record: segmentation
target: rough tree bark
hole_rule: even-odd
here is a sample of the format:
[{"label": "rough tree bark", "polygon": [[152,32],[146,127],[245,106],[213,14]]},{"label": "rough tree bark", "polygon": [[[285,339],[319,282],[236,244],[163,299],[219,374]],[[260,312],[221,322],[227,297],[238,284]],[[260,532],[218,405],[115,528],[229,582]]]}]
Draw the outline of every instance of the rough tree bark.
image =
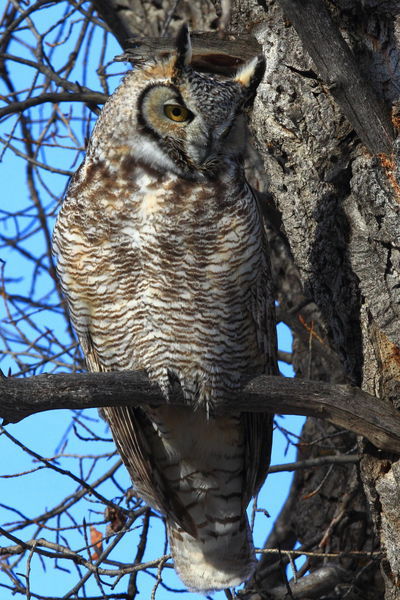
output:
[{"label": "rough tree bark", "polygon": [[[400,352],[398,319],[400,306],[399,257],[400,189],[396,180],[398,147],[390,145],[390,127],[383,128],[380,148],[362,135],[362,124],[349,121],[349,112],[341,94],[346,74],[345,64],[335,64],[337,39],[346,45],[359,71],[358,75],[370,87],[389,115],[398,98],[398,75],[395,68],[399,61],[399,2],[234,1],[231,26],[236,32],[246,24],[263,46],[268,69],[253,112],[253,127],[268,179],[268,188],[282,214],[282,221],[296,269],[297,280],[318,311],[315,333],[336,351],[344,368],[344,376],[382,399],[390,399],[397,408],[399,401]],[[400,464],[393,455],[377,454],[368,443],[359,442],[364,458],[361,460],[361,475],[376,533],[387,557],[380,569],[385,582],[385,593],[374,568],[366,570],[354,565],[346,566],[356,574],[357,581],[330,587],[324,598],[355,597],[356,587],[363,598],[400,599]],[[300,502],[296,509],[297,537],[301,541],[316,532],[316,520],[307,516],[325,513],[326,520],[317,525],[323,528],[336,510],[320,503],[307,513],[312,504]],[[337,38],[329,39],[330,31],[326,29],[326,40],[332,49],[330,64],[318,37],[318,10],[327,11]],[[334,483],[334,497],[343,498],[349,493],[349,482],[355,481],[350,467],[341,475],[338,470],[329,481]],[[361,488],[350,482],[355,504],[351,510],[363,514],[366,530],[355,538],[358,545],[370,526]],[[294,268],[278,267],[282,280],[277,279],[277,290],[284,297]],[[330,378],[329,363],[319,364],[313,377]],[[303,472],[296,479],[292,496],[300,484],[302,496],[307,488]],[[282,306],[297,311],[290,291]],[[343,541],[331,531],[330,543],[343,547]],[[305,357],[299,355],[298,372],[305,374]],[[346,436],[341,441],[345,445],[355,441]],[[296,340],[296,348],[302,348],[301,336]],[[317,51],[313,61],[308,52]],[[302,310],[303,321],[311,323]]]}]

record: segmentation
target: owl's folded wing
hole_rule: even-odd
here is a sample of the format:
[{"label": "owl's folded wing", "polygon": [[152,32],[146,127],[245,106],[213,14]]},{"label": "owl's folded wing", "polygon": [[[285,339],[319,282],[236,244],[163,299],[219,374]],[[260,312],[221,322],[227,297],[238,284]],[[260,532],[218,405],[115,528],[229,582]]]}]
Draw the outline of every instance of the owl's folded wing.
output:
[{"label": "owl's folded wing", "polygon": [[196,527],[191,517],[156,463],[153,459],[153,455],[149,443],[149,438],[157,435],[152,424],[142,409],[129,407],[108,407],[103,410],[111,426],[116,445],[138,493],[149,505],[163,513],[168,515],[180,526],[194,537],[197,537]]},{"label": "owl's folded wing", "polygon": [[[124,406],[120,407],[106,407],[101,410],[111,427],[115,443],[139,495],[153,508],[172,517],[175,522],[194,537],[198,537],[196,527],[190,515],[183,505],[159,468],[153,458],[154,453],[149,441],[156,442],[157,433],[143,410],[139,408]],[[80,340],[82,345],[88,367],[93,372],[106,371],[92,343],[89,331],[85,338]]]},{"label": "owl's folded wing", "polygon": [[[242,413],[241,418],[246,450],[245,464],[244,493],[243,501],[245,506],[255,494],[257,494],[267,475],[269,466],[272,443],[273,415],[266,413]],[[271,272],[269,257],[268,243],[265,234],[263,238],[265,263],[258,281],[252,292],[252,304],[251,309],[257,332],[257,342],[259,350],[264,358],[264,373],[270,375],[278,375],[276,329],[275,311]]]}]

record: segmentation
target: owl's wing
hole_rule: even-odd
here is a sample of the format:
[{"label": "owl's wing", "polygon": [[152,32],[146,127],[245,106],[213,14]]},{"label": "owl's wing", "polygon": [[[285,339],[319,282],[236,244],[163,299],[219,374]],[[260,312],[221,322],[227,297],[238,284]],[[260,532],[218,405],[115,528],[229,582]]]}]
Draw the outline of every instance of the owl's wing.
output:
[{"label": "owl's wing", "polygon": [[[105,407],[102,411],[110,425],[116,445],[123,461],[140,496],[149,504],[164,514],[172,515],[175,522],[194,537],[197,537],[197,530],[192,518],[180,500],[153,459],[155,445],[157,445],[158,453],[163,452],[162,444],[157,444],[157,432],[143,409],[139,408],[123,406],[124,407]],[[90,371],[105,371],[88,332],[84,339],[80,339],[86,359]]]},{"label": "owl's wing", "polygon": [[270,458],[272,445],[273,415],[266,413],[241,413],[241,422],[244,434],[245,444],[245,475],[243,483],[243,506],[246,507],[253,496],[257,494],[267,475],[270,462]]},{"label": "owl's wing", "polygon": [[[244,502],[246,506],[252,496],[256,495],[267,476],[270,460],[272,441],[273,415],[266,413],[241,413],[241,420],[244,436],[246,453],[245,457]],[[261,302],[261,306],[257,306],[258,302],[256,297],[256,305],[253,309],[253,316],[257,325],[258,338],[258,344],[265,357],[265,366],[264,373],[272,375],[278,374],[275,343],[276,338],[274,305],[265,306],[265,302]]]},{"label": "owl's wing", "polygon": [[[251,497],[257,494],[267,475],[269,466],[272,443],[273,415],[266,413],[242,413],[241,419],[244,435],[246,453],[245,462],[244,501],[247,504]],[[270,375],[278,375],[275,309],[268,244],[265,233],[263,237],[264,253],[264,264],[261,276],[252,292],[252,303],[251,310],[256,327],[258,348],[264,358],[264,373]],[[258,210],[258,202],[249,185],[249,191],[253,196]]]},{"label": "owl's wing", "polygon": [[152,446],[157,443],[157,433],[143,410],[139,408],[125,407],[106,407],[104,411],[110,424],[117,447],[126,467],[139,494],[146,502],[161,512],[169,516],[186,531],[197,538],[197,530],[192,518],[164,476],[153,457],[153,452],[148,441],[152,440]]}]

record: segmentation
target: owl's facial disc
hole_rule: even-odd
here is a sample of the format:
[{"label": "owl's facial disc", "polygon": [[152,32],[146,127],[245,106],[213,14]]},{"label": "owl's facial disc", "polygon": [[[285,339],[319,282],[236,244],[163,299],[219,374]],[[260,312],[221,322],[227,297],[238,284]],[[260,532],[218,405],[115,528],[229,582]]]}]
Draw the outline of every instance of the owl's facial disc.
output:
[{"label": "owl's facial disc", "polygon": [[245,123],[241,110],[244,97],[241,82],[231,81],[223,82],[198,74],[186,66],[185,74],[177,85],[167,79],[159,83],[152,83],[143,90],[138,99],[138,123],[146,139],[147,149],[144,157],[154,166],[158,166],[186,177],[193,178],[214,177],[220,166],[227,157],[240,156],[246,142]]}]

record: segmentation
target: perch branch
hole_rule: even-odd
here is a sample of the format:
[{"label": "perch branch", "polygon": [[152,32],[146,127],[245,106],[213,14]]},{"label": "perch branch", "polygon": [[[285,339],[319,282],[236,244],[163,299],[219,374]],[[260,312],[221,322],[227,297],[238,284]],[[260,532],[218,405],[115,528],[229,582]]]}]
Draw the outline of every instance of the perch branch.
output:
[{"label": "perch branch", "polygon": [[[389,451],[400,453],[400,415],[392,405],[365,392],[358,388],[347,385],[335,385],[307,380],[262,375],[252,378],[243,386],[240,393],[234,395],[225,403],[219,403],[215,413],[226,414],[241,411],[305,415],[323,418],[339,426],[353,431],[369,439],[376,447]],[[27,378],[1,378],[0,383],[0,417],[7,422],[17,422],[30,414],[53,409],[78,409],[94,407],[130,405],[137,406],[163,404],[167,402],[157,384],[151,382],[143,371],[44,375]],[[181,391],[176,385],[171,391],[169,402],[173,404],[183,404]]]}]

